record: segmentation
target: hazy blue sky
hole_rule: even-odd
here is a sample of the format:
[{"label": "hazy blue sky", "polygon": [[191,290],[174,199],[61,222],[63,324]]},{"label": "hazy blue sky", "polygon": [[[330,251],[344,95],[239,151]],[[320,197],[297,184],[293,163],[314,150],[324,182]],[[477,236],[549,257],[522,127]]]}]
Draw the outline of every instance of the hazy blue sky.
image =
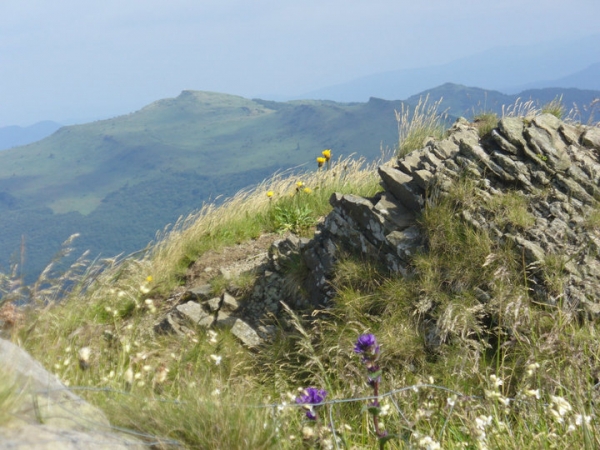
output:
[{"label": "hazy blue sky", "polygon": [[600,0],[209,0],[0,0],[0,125],[28,125],[43,119],[61,121],[86,120],[131,112],[155,100],[175,96],[185,89],[218,91],[250,97],[298,94],[378,72],[440,64],[494,47],[581,37],[599,32]]}]

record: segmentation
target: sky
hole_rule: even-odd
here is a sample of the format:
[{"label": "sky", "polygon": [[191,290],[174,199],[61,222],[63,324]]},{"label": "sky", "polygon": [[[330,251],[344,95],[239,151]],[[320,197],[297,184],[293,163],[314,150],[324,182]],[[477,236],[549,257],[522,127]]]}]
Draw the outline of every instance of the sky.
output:
[{"label": "sky", "polygon": [[380,72],[438,65],[493,48],[583,37],[600,32],[600,0],[592,0],[288,0],[0,0],[0,127],[12,125],[27,126],[42,120],[53,120],[64,124],[90,121],[133,112],[154,101],[175,96],[185,89],[213,91],[244,96],[276,99],[297,96],[310,91]]}]

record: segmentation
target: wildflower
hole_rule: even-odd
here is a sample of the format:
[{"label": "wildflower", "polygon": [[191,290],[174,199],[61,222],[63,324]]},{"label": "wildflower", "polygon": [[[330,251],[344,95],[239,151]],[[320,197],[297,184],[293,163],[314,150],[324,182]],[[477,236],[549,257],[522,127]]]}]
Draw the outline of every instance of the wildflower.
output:
[{"label": "wildflower", "polygon": [[296,185],[297,189],[302,189],[300,188],[304,187],[304,183],[302,181],[298,181],[297,183],[296,181]]},{"label": "wildflower", "polygon": [[133,371],[131,367],[129,367],[126,371],[124,375],[125,380],[127,384],[131,385],[133,382],[134,376]]},{"label": "wildflower", "polygon": [[220,365],[222,358],[223,357],[213,354],[211,354],[210,357],[215,363],[215,365]]},{"label": "wildflower", "polygon": [[304,426],[302,430],[303,439],[308,440],[313,439],[315,435],[314,427]]},{"label": "wildflower", "polygon": [[166,381],[169,370],[168,368],[161,364],[157,369],[156,372],[155,377],[154,379],[156,383],[162,383]]},{"label": "wildflower", "polygon": [[269,199],[271,199],[273,197],[274,193],[273,191],[269,190],[266,194]]},{"label": "wildflower", "polygon": [[592,417],[589,415],[585,415],[577,414],[575,417],[575,424],[578,426],[580,426],[584,424],[584,422],[587,426],[590,422]]},{"label": "wildflower", "polygon": [[321,168],[326,161],[327,161],[325,157],[317,157],[316,160],[318,164],[318,167]]},{"label": "wildflower", "polygon": [[[379,415],[382,416],[387,416],[390,412],[390,410],[392,407],[393,406],[388,403],[384,403],[381,407],[379,411]],[[380,424],[382,428],[384,428],[382,423],[380,421],[379,426]]]},{"label": "wildflower", "polygon": [[490,415],[488,416],[481,416],[476,418],[475,421],[476,425],[478,429],[483,431],[491,424],[492,420],[492,416]]},{"label": "wildflower", "polygon": [[429,436],[426,436],[419,440],[419,446],[424,449],[429,450],[440,450],[441,448],[440,444]]},{"label": "wildflower", "polygon": [[375,336],[372,334],[364,334],[359,337],[354,348],[354,352],[358,354],[363,354],[364,357],[378,355],[380,351],[380,347],[377,343]]},{"label": "wildflower", "polygon": [[524,392],[525,395],[529,397],[535,397],[536,399],[540,399],[540,390],[538,389],[532,390],[534,389],[526,389]]},{"label": "wildflower", "polygon": [[149,283],[153,281],[153,278],[150,274],[146,279],[147,282]]},{"label": "wildflower", "polygon": [[562,397],[556,396],[550,396],[551,400],[559,416],[562,417],[568,412],[570,412],[572,408],[570,404]]},{"label": "wildflower", "polygon": [[218,388],[217,388],[213,390],[211,394],[214,396],[217,396],[221,394],[221,390]]},{"label": "wildflower", "polygon": [[327,391],[311,387],[304,390],[304,394],[296,398],[296,403],[304,406],[305,410],[307,408],[306,417],[311,420],[317,420],[317,414],[314,407],[321,404],[327,395]]},{"label": "wildflower", "polygon": [[208,330],[207,335],[209,338],[209,342],[215,344],[213,343],[217,343],[217,338],[218,334],[214,331],[212,330]]},{"label": "wildflower", "polygon": [[79,350],[78,354],[79,360],[79,365],[82,370],[89,368],[89,360],[91,355],[91,351],[90,347],[84,347]]},{"label": "wildflower", "polygon": [[526,376],[532,376],[536,370],[540,367],[539,363],[534,363],[527,366]]},{"label": "wildflower", "polygon": [[312,189],[308,188],[310,187],[305,187],[303,190],[303,192],[307,194],[311,194],[312,193]]},{"label": "wildflower", "polygon": [[144,294],[146,294],[150,292],[150,290],[147,286],[143,285],[140,285],[139,290],[140,288],[140,291]]},{"label": "wildflower", "polygon": [[503,380],[498,378],[496,375],[492,374],[491,376],[490,374],[490,380],[494,386],[495,387],[497,388],[503,385]]},{"label": "wildflower", "polygon": [[457,395],[452,395],[452,396],[447,398],[447,403],[450,407],[454,407],[457,399]]},{"label": "wildflower", "polygon": [[322,151],[322,156],[326,159],[324,160],[329,161],[331,157],[331,150],[329,149],[327,149]]}]

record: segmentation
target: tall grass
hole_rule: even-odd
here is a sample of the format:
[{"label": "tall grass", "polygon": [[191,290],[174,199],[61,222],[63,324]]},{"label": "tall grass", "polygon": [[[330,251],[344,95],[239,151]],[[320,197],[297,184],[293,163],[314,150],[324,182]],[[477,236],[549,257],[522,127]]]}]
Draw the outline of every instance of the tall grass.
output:
[{"label": "tall grass", "polygon": [[[158,237],[158,241],[153,250],[149,270],[162,281],[176,276],[200,255],[208,249],[216,249],[258,237],[261,233],[280,231],[281,226],[275,213],[276,208],[293,211],[290,206],[302,207],[307,216],[314,221],[330,211],[329,198],[333,192],[350,193],[371,196],[380,189],[379,182],[374,169],[378,163],[366,164],[365,160],[349,158],[333,162],[329,170],[321,170],[291,175],[285,173],[277,175],[250,190],[240,192],[217,207],[213,204],[207,204],[198,212],[180,220],[172,230],[167,231]],[[303,183],[303,188],[308,188],[312,191],[308,193],[296,189],[299,181]],[[269,191],[273,193],[272,198],[266,195]]]},{"label": "tall grass", "polygon": [[398,127],[399,141],[399,146],[397,156],[402,157],[414,150],[422,148],[425,144],[426,139],[441,139],[447,127],[447,111],[440,112],[439,108],[443,99],[430,103],[428,94],[424,99],[420,98],[418,103],[413,109],[408,105],[402,104],[401,110],[395,112]]}]

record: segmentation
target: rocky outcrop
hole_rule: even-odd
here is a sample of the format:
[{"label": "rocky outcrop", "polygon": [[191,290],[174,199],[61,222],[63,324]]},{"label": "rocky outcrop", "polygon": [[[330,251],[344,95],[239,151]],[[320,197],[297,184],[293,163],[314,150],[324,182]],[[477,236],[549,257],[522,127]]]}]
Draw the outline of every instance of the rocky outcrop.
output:
[{"label": "rocky outcrop", "polygon": [[[431,140],[423,147],[396,161],[394,165],[381,166],[378,171],[384,191],[372,198],[335,194],[330,199],[333,210],[318,227],[313,239],[302,239],[292,235],[273,243],[268,254],[250,269],[257,279],[250,294],[246,294],[225,311],[225,296],[215,299],[190,291],[182,297],[183,301],[156,328],[183,333],[181,318],[206,327],[219,325],[246,330],[252,337],[243,342],[252,347],[271,335],[272,329],[263,324],[264,319],[279,315],[282,301],[293,309],[325,308],[336,294],[331,283],[336,263],[344,252],[354,253],[385,267],[391,272],[406,275],[411,272],[411,261],[416,252],[426,251],[427,243],[415,219],[428,202],[434,202],[448,194],[455,181],[466,176],[472,181],[478,197],[488,199],[507,193],[518,193],[526,199],[532,222],[524,227],[498,223],[482,204],[467,205],[460,213],[463,220],[475,228],[486,230],[500,242],[509,242],[523,254],[537,301],[553,304],[563,297],[570,306],[595,314],[600,314],[600,232],[597,226],[590,226],[588,219],[600,200],[600,128],[569,124],[546,113],[530,120],[513,117],[502,118],[495,129],[481,140],[477,127],[463,119],[456,121],[443,140]],[[544,266],[548,258],[559,254],[564,261],[564,290],[558,293],[548,289]],[[478,297],[490,296],[482,285]],[[306,271],[294,277],[291,273],[299,270]]]},{"label": "rocky outcrop", "polygon": [[[600,234],[598,228],[590,227],[587,219],[600,200],[600,129],[565,123],[547,113],[530,120],[510,117],[503,118],[489,136],[481,140],[476,128],[463,119],[457,121],[441,141],[430,140],[425,147],[402,158],[392,167],[380,167],[379,172],[385,191],[371,199],[335,194],[330,201],[334,209],[322,225],[316,237],[303,249],[303,256],[311,271],[309,285],[315,286],[310,296],[313,304],[325,304],[334,295],[329,284],[340,249],[345,248],[380,262],[393,272],[408,273],[412,255],[426,244],[415,222],[415,217],[428,202],[447,194],[453,181],[465,176],[471,177],[481,198],[517,191],[527,199],[534,223],[524,229],[496,224],[481,206],[475,205],[462,211],[462,218],[474,227],[488,230],[498,241],[510,241],[522,252],[530,269],[537,300],[554,304],[559,296],[566,298],[571,305],[597,314],[600,310],[598,291],[600,284]],[[549,255],[563,255],[565,276],[564,292],[552,296],[544,286],[544,272],[540,269]]]},{"label": "rocky outcrop", "polygon": [[4,339],[0,339],[0,389],[10,395],[2,396],[0,408],[0,449],[141,449],[146,447],[137,439],[115,432],[103,412],[89,404],[73,393],[54,376],[48,372],[24,350]]}]

